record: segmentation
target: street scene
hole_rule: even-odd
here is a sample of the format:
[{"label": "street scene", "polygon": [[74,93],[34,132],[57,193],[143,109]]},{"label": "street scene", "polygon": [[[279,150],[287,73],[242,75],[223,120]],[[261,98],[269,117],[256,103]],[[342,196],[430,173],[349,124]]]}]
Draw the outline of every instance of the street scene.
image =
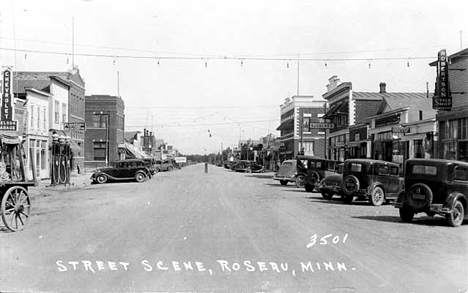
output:
[{"label": "street scene", "polygon": [[[78,179],[88,184],[62,190],[53,190],[42,187],[31,188],[36,211],[27,228],[19,233],[0,233],[1,252],[6,262],[2,262],[1,278],[3,290],[7,291],[113,292],[152,292],[156,287],[159,292],[463,292],[466,288],[466,263],[468,259],[465,249],[452,249],[466,247],[467,226],[451,230],[442,217],[417,216],[412,224],[401,223],[397,210],[390,204],[376,207],[360,200],[348,206],[338,198],[327,201],[317,192],[309,193],[292,185],[283,186],[273,179],[271,173],[245,174],[210,165],[206,174],[204,164],[198,164],[170,173],[163,173],[144,183],[123,182],[89,185],[90,180]],[[443,258],[433,259],[442,254]]]},{"label": "street scene", "polygon": [[468,21],[468,4],[461,0],[433,1],[404,1],[338,0],[333,2],[297,0],[179,1],[41,0],[4,0],[0,8],[0,293],[39,292],[149,292],[388,293],[468,293]]}]

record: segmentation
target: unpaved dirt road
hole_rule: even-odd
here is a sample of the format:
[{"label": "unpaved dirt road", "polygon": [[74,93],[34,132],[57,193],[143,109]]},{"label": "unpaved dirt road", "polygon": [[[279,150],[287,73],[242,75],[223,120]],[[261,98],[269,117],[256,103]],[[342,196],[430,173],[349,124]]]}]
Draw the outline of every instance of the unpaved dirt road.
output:
[{"label": "unpaved dirt road", "polygon": [[307,193],[293,186],[282,186],[265,174],[243,174],[212,166],[204,174],[204,164],[199,164],[172,172],[161,173],[145,183],[108,183],[65,192],[51,192],[33,197],[34,212],[28,226],[21,232],[9,233],[0,225],[0,291],[109,292],[356,292],[465,292],[468,288],[468,224],[458,228],[448,227],[443,218],[430,218],[418,215],[412,224],[400,222],[397,209],[390,205],[375,207],[363,202],[346,205],[337,199],[326,201],[317,193]]}]

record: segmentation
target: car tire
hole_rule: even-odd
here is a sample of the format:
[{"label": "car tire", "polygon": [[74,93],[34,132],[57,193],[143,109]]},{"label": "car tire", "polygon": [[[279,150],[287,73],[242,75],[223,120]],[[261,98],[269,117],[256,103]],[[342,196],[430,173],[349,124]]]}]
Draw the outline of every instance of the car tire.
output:
[{"label": "car tire", "polygon": [[408,223],[412,221],[414,217],[415,214],[414,213],[411,209],[404,207],[403,207],[399,209],[399,214],[402,221]]},{"label": "car tire", "polygon": [[284,186],[288,184],[288,181],[282,180],[280,180],[280,184]]},{"label": "car tire", "polygon": [[307,193],[308,192],[313,192],[314,188],[314,185],[306,184],[305,183],[304,187]]},{"label": "car tire", "polygon": [[334,194],[333,192],[327,191],[322,191],[321,194],[324,199],[331,200],[333,198]]},{"label": "car tire", "polygon": [[353,203],[354,199],[354,196],[352,195],[342,195],[342,200],[345,204],[349,204]]},{"label": "car tire", "polygon": [[452,212],[446,215],[447,220],[450,226],[455,227],[460,227],[463,222],[465,216],[463,203],[457,200],[454,204],[452,210]]},{"label": "car tire", "polygon": [[[420,183],[416,183],[411,186],[406,194],[407,204],[415,213],[425,210],[432,202],[433,198],[433,194],[431,189],[426,184]],[[420,197],[424,194],[424,199],[421,198],[415,198],[416,194]]]},{"label": "car tire", "polygon": [[375,206],[379,206],[383,204],[385,201],[385,193],[381,186],[377,186],[375,187],[374,187],[371,193],[370,198],[371,203]]},{"label": "car tire", "polygon": [[309,184],[314,185],[321,181],[320,175],[317,171],[312,171],[308,174],[307,179]]},{"label": "car tire", "polygon": [[299,174],[296,178],[295,183],[298,188],[304,188],[306,178],[304,174]]},{"label": "car tire", "polygon": [[135,180],[140,183],[145,181],[146,177],[146,175],[145,174],[141,172],[137,172],[135,175]]},{"label": "car tire", "polygon": [[[342,186],[342,190],[345,196],[352,196],[360,189],[360,185],[359,181],[357,177],[353,175],[348,175],[343,179]],[[352,185],[352,189],[351,187]]]},{"label": "car tire", "polygon": [[100,184],[102,184],[106,183],[108,179],[106,175],[101,174],[96,177],[96,182]]}]

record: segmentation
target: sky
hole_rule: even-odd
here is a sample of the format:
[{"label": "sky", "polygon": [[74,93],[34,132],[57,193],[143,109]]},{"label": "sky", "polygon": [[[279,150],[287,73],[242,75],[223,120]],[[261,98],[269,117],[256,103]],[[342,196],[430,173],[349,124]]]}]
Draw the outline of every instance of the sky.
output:
[{"label": "sky", "polygon": [[10,66],[19,71],[67,71],[75,64],[86,83],[86,95],[99,94],[120,95],[125,102],[126,132],[148,129],[184,154],[211,153],[237,144],[239,139],[258,139],[270,133],[278,136],[276,129],[280,123],[280,106],[286,98],[298,94],[322,99],[329,78],[335,75],[342,81],[352,82],[354,91],[377,92],[381,81],[387,83],[387,92],[426,92],[426,82],[433,92],[436,72],[428,64],[436,59],[437,52],[445,48],[450,55],[468,47],[468,1],[448,0],[444,1],[412,0],[375,1],[367,0],[308,1],[248,0],[227,1],[213,0],[184,1],[32,0],[0,0],[0,66]]}]

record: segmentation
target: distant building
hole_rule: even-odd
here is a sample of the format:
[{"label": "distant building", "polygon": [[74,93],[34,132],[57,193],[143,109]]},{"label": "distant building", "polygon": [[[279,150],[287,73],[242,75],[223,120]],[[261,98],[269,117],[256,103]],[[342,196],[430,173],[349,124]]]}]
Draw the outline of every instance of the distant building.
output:
[{"label": "distant building", "polygon": [[118,146],[126,140],[124,136],[125,118],[125,104],[122,98],[117,96],[103,95],[91,95],[85,97],[85,116],[86,120],[85,145],[85,168],[94,168],[99,166],[103,166],[111,162],[119,159]]}]

